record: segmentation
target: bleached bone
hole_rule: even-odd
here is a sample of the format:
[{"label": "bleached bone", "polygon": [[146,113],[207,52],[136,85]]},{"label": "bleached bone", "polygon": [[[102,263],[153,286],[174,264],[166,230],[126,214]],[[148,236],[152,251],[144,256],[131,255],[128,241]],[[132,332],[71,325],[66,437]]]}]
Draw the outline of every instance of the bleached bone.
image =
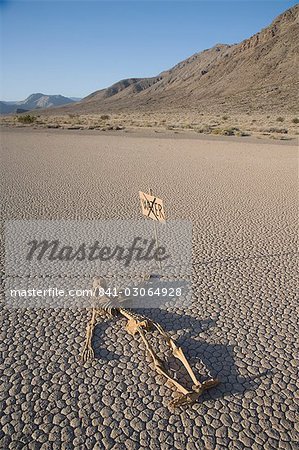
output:
[{"label": "bleached bone", "polygon": [[[93,282],[94,296],[94,305],[92,309],[92,316],[90,321],[87,326],[86,335],[86,339],[82,354],[83,363],[94,358],[94,352],[92,346],[92,341],[97,315],[102,312],[111,315],[119,314],[127,319],[126,329],[128,333],[134,336],[138,333],[153,361],[156,371],[162,375],[176,387],[180,394],[180,396],[171,402],[170,406],[181,406],[194,403],[202,394],[206,390],[217,385],[220,382],[214,378],[201,382],[196,377],[190,365],[183,352],[182,348],[177,346],[175,342],[160,324],[144,316],[122,307],[120,302],[116,305],[107,295],[99,296],[99,289],[106,289],[106,285],[104,281],[97,277]],[[157,355],[146,337],[146,333],[155,328],[166,341],[171,351],[173,356],[181,361],[188,373],[194,385],[191,390],[186,388],[170,375],[163,362]]]}]

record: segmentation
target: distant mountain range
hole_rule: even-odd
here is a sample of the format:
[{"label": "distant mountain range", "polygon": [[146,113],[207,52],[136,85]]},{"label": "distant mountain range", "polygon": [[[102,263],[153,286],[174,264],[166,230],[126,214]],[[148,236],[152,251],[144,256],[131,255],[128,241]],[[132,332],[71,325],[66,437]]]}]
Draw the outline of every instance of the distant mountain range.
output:
[{"label": "distant mountain range", "polygon": [[[298,58],[299,52],[298,43],[299,27],[298,14],[299,8],[298,4],[279,15],[269,26],[258,33],[238,44],[217,44],[212,48],[193,55],[170,69],[150,78],[133,78],[122,80],[107,88],[96,91],[74,105],[59,108],[59,113],[85,113],[108,112],[177,111],[181,112],[186,111],[220,113],[230,112],[241,113],[249,113],[254,112],[263,113],[275,111],[296,112],[298,105]],[[53,114],[54,109],[46,113]]]},{"label": "distant mountain range", "polygon": [[280,15],[266,28],[238,44],[218,44],[211,48],[195,54],[171,68],[154,77],[124,79],[107,88],[96,91],[75,104],[74,99],[61,96],[48,96],[41,94],[33,94],[23,101],[12,104],[1,102],[0,112],[7,113],[23,110],[43,109],[42,113],[48,115],[70,113],[84,114],[89,113],[130,112],[178,112],[191,111],[203,113],[258,113],[285,112],[298,113],[298,90],[299,22],[298,17],[299,5],[297,4]]},{"label": "distant mountain range", "polygon": [[10,102],[0,101],[0,114],[6,114],[15,113],[33,110],[38,109],[42,109],[54,107],[69,104],[81,99],[68,98],[61,95],[47,95],[40,93],[35,93],[28,96],[25,100],[14,102]]}]

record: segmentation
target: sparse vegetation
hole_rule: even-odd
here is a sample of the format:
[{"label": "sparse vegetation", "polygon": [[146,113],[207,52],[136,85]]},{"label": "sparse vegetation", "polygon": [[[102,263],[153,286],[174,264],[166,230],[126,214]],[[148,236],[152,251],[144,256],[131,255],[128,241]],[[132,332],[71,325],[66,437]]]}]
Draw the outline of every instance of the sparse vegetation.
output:
[{"label": "sparse vegetation", "polygon": [[[73,130],[86,129],[103,131],[116,130],[122,128],[129,132],[134,129],[146,129],[158,132],[157,130],[168,130],[172,132],[184,130],[186,134],[189,132],[195,132],[200,134],[226,136],[247,136],[251,135],[256,137],[261,136],[270,138],[271,133],[277,139],[292,139],[299,134],[296,130],[299,120],[299,116],[295,116],[295,112],[291,115],[287,115],[283,116],[284,122],[280,124],[275,115],[266,120],[266,116],[247,117],[245,114],[229,114],[226,110],[219,114],[205,114],[204,119],[199,112],[191,112],[182,114],[176,112],[158,113],[154,115],[133,113],[123,114],[81,114],[41,115],[38,117],[35,113],[29,112],[18,115],[2,116],[0,119],[0,124],[5,125],[17,125],[26,124],[27,127],[30,126],[41,128],[56,128],[56,127]],[[225,123],[223,117],[229,117]]]},{"label": "sparse vegetation", "polygon": [[267,131],[272,133],[276,133],[287,134],[288,132],[288,130],[284,128],[278,128],[272,127],[267,130]]},{"label": "sparse vegetation", "polygon": [[225,136],[250,136],[250,133],[243,131],[236,127],[224,128],[226,129],[220,128],[214,128],[210,125],[205,125],[203,126],[195,129],[196,132],[203,134],[211,134]]},{"label": "sparse vegetation", "polygon": [[244,137],[250,136],[250,133],[249,133],[245,131],[240,131],[242,130],[238,131],[234,134],[237,136]]},{"label": "sparse vegetation", "polygon": [[36,117],[29,114],[22,116],[18,116],[17,119],[18,122],[25,124],[31,124],[35,122],[36,121]]},{"label": "sparse vegetation", "polygon": [[222,120],[226,121],[228,118],[228,116],[224,115],[223,117],[222,115]]},{"label": "sparse vegetation", "polygon": [[207,125],[202,125],[204,126],[195,129],[195,131],[201,134],[210,134],[211,132],[211,127]]},{"label": "sparse vegetation", "polygon": [[236,134],[236,132],[239,132],[239,129],[235,127],[231,127],[231,128],[222,129],[218,128],[212,130],[212,133],[217,135],[221,135],[232,136]]},{"label": "sparse vegetation", "polygon": [[284,118],[280,116],[280,118],[279,116],[276,120],[279,122],[284,122]]}]

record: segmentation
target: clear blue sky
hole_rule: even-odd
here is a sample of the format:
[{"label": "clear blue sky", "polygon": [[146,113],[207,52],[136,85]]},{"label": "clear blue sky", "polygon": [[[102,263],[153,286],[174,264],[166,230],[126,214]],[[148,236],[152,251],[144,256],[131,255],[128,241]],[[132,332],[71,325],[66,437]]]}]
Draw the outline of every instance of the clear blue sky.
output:
[{"label": "clear blue sky", "polygon": [[268,0],[264,1],[203,1],[146,1],[142,0],[136,1],[26,1],[0,0],[1,18],[1,65],[0,100],[20,100],[35,92],[81,97],[124,78],[151,76],[171,67],[192,54],[219,43],[236,43],[250,36],[269,24],[277,15],[298,2],[291,1]]}]

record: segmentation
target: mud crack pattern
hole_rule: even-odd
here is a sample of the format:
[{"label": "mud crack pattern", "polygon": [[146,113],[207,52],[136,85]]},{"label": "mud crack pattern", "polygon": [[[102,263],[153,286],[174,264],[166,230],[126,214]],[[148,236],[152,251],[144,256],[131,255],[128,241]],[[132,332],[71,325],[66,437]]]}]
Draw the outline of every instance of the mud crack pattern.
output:
[{"label": "mud crack pattern", "polygon": [[296,275],[296,146],[264,143],[207,141],[123,137],[37,132],[24,130],[3,132],[3,219],[20,218],[91,218],[139,218],[138,191],[150,187],[163,198],[169,218],[190,218],[193,222],[193,296],[191,305],[174,310],[147,310],[147,315],[160,322],[183,347],[196,372],[206,376],[205,365],[222,381],[219,386],[205,393],[199,402],[190,407],[172,410],[167,407],[174,393],[162,377],[156,375],[141,343],[125,333],[121,319],[100,321],[95,332],[96,360],[82,367],[79,358],[84,341],[87,311],[69,308],[64,310],[12,310],[6,307],[4,295],[1,307],[1,323],[0,447],[4,449],[188,449],[298,449],[298,365],[297,354],[298,308],[295,295]]}]

